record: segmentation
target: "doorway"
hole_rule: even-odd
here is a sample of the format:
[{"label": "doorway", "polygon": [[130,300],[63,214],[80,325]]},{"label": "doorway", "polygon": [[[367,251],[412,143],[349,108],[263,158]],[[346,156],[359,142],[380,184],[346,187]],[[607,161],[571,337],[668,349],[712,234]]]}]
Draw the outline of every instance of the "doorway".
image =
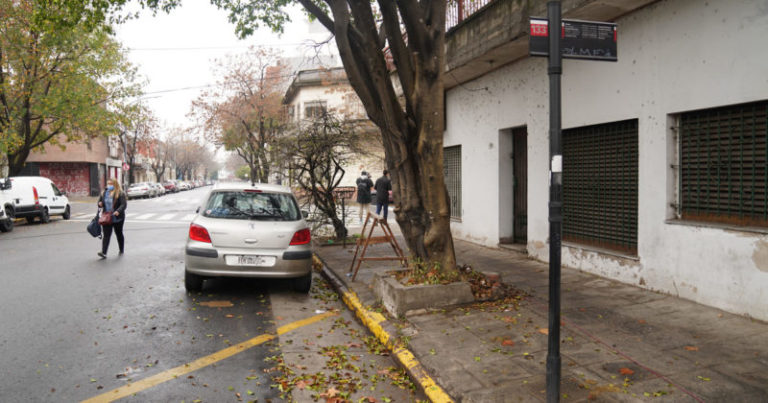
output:
[{"label": "doorway", "polygon": [[499,145],[499,244],[527,244],[527,127],[521,127],[510,129],[500,130]]}]

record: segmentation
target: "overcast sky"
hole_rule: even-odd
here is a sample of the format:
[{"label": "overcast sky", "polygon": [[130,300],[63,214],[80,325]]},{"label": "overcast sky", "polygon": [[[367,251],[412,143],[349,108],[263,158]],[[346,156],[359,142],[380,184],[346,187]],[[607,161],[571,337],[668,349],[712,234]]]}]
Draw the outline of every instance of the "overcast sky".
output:
[{"label": "overcast sky", "polygon": [[[140,18],[117,27],[117,38],[129,51],[129,60],[139,67],[139,72],[148,79],[147,94],[140,102],[150,106],[167,126],[188,126],[187,116],[191,101],[198,95],[200,88],[186,89],[212,84],[215,80],[211,72],[212,62],[229,54],[242,53],[251,45],[268,45],[284,51],[287,56],[299,56],[310,54],[308,41],[323,41],[330,36],[318,23],[311,24],[298,7],[291,12],[293,22],[287,26],[282,36],[275,35],[267,28],[262,28],[246,40],[238,40],[234,33],[234,25],[228,22],[226,12],[219,10],[206,0],[186,0],[181,7],[174,10],[169,14],[159,13],[154,17],[148,12],[143,13]],[[326,45],[324,54],[331,52]]]}]

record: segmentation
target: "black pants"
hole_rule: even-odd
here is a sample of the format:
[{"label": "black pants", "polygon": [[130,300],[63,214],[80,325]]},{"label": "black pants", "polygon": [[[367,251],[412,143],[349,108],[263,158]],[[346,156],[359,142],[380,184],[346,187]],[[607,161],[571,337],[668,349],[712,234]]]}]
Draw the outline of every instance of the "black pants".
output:
[{"label": "black pants", "polygon": [[124,241],[123,230],[124,220],[111,224],[102,226],[102,253],[106,254],[108,249],[112,233],[114,229],[118,244],[120,253],[124,252]]}]

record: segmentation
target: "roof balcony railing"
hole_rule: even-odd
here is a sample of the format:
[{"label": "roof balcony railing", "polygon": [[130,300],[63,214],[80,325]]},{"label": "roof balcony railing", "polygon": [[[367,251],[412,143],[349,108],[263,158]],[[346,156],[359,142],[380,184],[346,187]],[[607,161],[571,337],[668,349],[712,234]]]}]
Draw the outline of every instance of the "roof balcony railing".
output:
[{"label": "roof balcony railing", "polygon": [[447,5],[446,26],[446,31],[448,31],[459,24],[470,16],[495,0],[449,0]]}]

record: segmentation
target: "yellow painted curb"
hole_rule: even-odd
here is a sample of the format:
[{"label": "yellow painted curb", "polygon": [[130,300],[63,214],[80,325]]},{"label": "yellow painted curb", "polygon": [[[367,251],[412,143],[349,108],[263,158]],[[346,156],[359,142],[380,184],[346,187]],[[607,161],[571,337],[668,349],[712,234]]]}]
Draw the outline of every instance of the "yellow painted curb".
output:
[{"label": "yellow painted curb", "polygon": [[352,309],[369,330],[384,344],[393,351],[393,353],[398,360],[419,383],[430,401],[437,403],[445,403],[454,402],[451,398],[431,377],[421,365],[415,356],[408,350],[400,345],[396,345],[395,339],[382,327],[381,323],[387,320],[381,313],[370,311],[363,307],[355,293],[347,290],[342,290],[342,298],[351,310]]}]

